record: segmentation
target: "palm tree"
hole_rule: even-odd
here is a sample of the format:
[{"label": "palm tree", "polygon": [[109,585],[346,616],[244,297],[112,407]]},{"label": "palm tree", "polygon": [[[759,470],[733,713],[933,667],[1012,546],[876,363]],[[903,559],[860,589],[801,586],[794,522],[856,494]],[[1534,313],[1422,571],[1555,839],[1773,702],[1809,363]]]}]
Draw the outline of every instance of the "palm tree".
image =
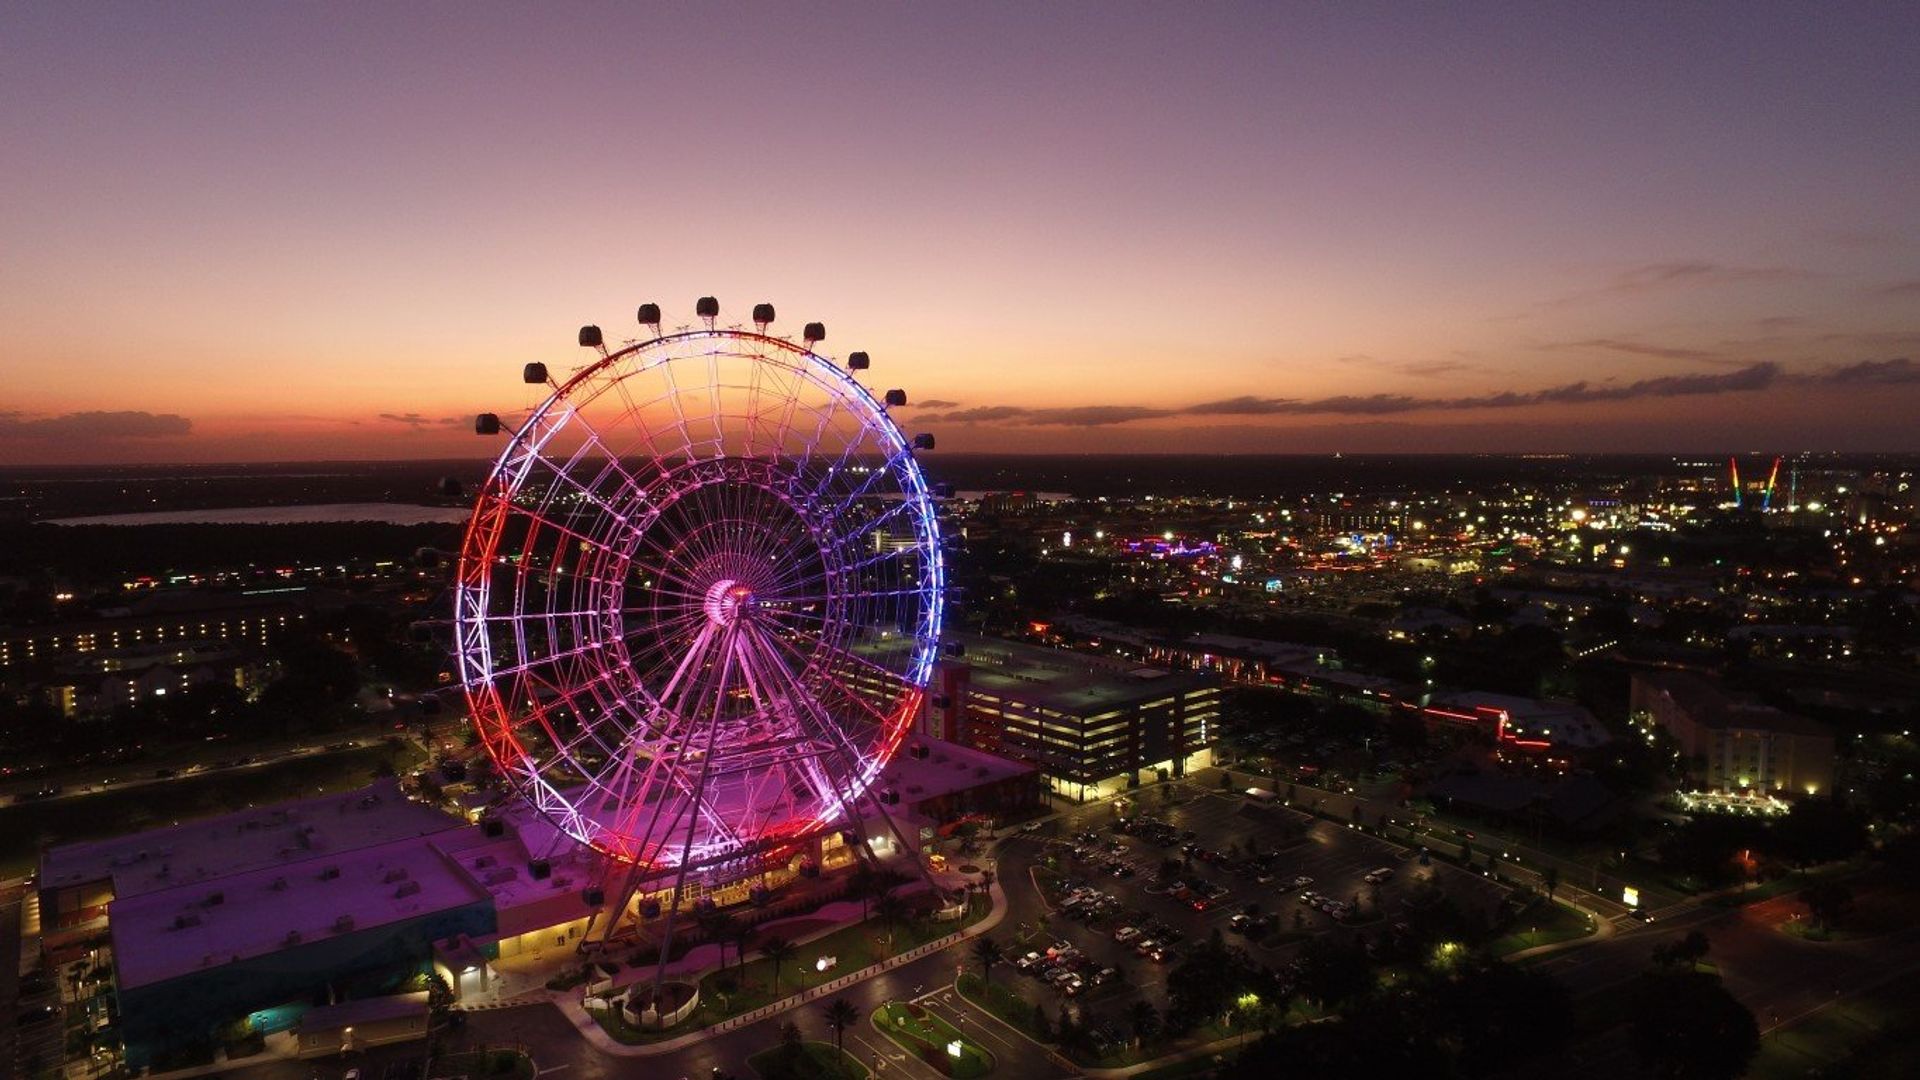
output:
[{"label": "palm tree", "polygon": [[979,967],[983,984],[990,986],[990,971],[992,966],[1003,959],[1002,947],[989,936],[983,935],[976,939],[972,948],[972,957],[975,964]]},{"label": "palm tree", "polygon": [[891,946],[896,925],[905,920],[909,912],[906,902],[893,891],[889,890],[880,894],[874,905],[875,914],[888,930],[888,941]]},{"label": "palm tree", "polygon": [[758,933],[758,929],[754,924],[738,920],[732,928],[731,936],[735,949],[736,965],[744,971],[745,953],[751,948]]},{"label": "palm tree", "polygon": [[1134,1001],[1129,1013],[1129,1021],[1137,1044],[1143,1044],[1155,1034],[1159,1028],[1160,1018],[1158,1011],[1149,1001],[1143,999]]},{"label": "palm tree", "polygon": [[760,950],[770,963],[772,974],[773,995],[778,998],[778,984],[783,964],[795,952],[795,946],[785,938],[771,935],[760,943]]},{"label": "palm tree", "polygon": [[859,1010],[845,998],[838,998],[824,1007],[825,1020],[830,1029],[834,1032],[836,1049],[839,1053],[844,1054],[843,1037],[844,1030],[859,1020]]},{"label": "palm tree", "polygon": [[731,915],[724,912],[716,912],[704,919],[701,924],[709,939],[719,946],[721,966],[726,967],[726,954],[728,944],[734,941],[738,930],[738,921]]},{"label": "palm tree", "polygon": [[879,875],[863,861],[849,875],[847,883],[849,894],[858,898],[862,904],[862,921],[870,916],[869,906],[879,885]]}]

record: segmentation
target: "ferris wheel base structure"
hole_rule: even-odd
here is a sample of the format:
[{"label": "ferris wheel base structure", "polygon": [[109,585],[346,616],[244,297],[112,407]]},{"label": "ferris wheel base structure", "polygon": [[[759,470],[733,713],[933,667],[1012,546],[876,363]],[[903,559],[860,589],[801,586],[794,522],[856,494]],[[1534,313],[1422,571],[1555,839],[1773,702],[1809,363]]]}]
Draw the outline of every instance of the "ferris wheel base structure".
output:
[{"label": "ferris wheel base structure", "polygon": [[936,495],[915,459],[935,438],[904,433],[892,415],[909,401],[897,388],[876,396],[855,377],[873,366],[866,351],[838,361],[818,351],[827,329],[808,322],[798,342],[772,334],[773,305],[755,305],[752,328],[719,326],[719,301],[700,297],[694,325],[665,329],[660,304],[638,307],[642,337],[611,347],[599,326],[582,326],[576,338],[590,362],[562,378],[544,360],[524,364],[521,378],[545,397],[522,416],[479,415],[475,433],[505,440],[474,507],[458,563],[454,596],[455,659],[477,734],[500,776],[552,831],[529,872],[550,875],[555,861],[586,856],[604,869],[595,894],[614,901],[600,939],[622,931],[621,912],[662,910],[662,955],[670,948],[677,914],[732,882],[821,873],[843,848],[870,858],[864,820],[878,820],[895,848],[911,848],[891,819],[878,782],[921,716],[941,637],[946,585]]}]

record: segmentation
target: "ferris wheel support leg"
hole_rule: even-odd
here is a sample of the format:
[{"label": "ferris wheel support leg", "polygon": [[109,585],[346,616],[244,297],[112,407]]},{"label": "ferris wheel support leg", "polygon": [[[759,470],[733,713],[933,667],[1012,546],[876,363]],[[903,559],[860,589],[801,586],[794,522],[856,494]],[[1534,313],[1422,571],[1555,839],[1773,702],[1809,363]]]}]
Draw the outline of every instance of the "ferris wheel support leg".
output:
[{"label": "ferris wheel support leg", "polygon": [[[670,962],[675,920],[684,891],[701,805],[712,769],[713,755],[721,725],[716,723],[709,726],[700,769],[687,806],[689,821],[676,872],[671,905],[667,910],[654,980],[653,1006],[658,1017],[662,1013],[665,970]],[[741,633],[737,625],[727,626],[722,651],[722,665],[716,693],[723,699],[732,680],[733,669],[741,657]]]}]

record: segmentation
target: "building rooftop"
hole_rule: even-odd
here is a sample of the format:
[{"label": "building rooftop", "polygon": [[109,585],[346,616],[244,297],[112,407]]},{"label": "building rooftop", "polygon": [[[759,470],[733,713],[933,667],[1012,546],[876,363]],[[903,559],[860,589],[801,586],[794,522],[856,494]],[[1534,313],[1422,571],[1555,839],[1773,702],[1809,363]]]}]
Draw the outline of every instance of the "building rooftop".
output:
[{"label": "building rooftop", "polygon": [[973,692],[993,694],[1070,715],[1085,716],[1137,705],[1216,686],[1217,678],[1206,674],[1174,674],[1158,668],[1127,666],[1102,657],[987,638],[967,638],[964,661],[971,669],[969,679]]},{"label": "building rooftop", "polygon": [[229,963],[483,901],[487,895],[435,848],[429,836],[417,835],[347,851],[307,855],[304,859],[116,899],[112,906],[111,927],[119,987],[125,991]]},{"label": "building rooftop", "polygon": [[905,802],[915,803],[1035,771],[1035,766],[947,741],[925,737],[913,737],[881,773],[879,786],[897,790]]},{"label": "building rooftop", "polygon": [[1663,693],[1672,700],[1696,722],[1708,728],[1760,730],[1786,734],[1830,736],[1830,730],[1811,719],[1731,695],[1718,683],[1686,672],[1668,671],[1646,671],[1633,674],[1635,680]]},{"label": "building rooftop", "polygon": [[61,888],[110,878],[116,901],[184,885],[209,882],[258,868],[284,866],[333,852],[348,852],[398,839],[423,836],[461,827],[463,822],[436,809],[408,800],[399,792],[397,780],[388,779],[357,790],[265,806],[108,839],[53,847],[42,855],[39,884],[42,889]]}]

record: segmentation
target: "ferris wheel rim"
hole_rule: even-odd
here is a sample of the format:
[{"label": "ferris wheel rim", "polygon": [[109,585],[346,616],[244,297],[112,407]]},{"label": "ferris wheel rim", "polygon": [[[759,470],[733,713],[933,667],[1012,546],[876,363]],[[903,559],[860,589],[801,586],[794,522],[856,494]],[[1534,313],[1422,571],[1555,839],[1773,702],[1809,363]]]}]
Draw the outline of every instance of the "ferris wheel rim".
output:
[{"label": "ferris wheel rim", "polygon": [[[660,355],[613,379],[617,382],[639,372],[701,354],[672,355],[674,346],[708,340],[743,344],[774,352],[766,353],[726,353],[730,358],[780,363],[833,398],[848,400],[859,406],[863,430],[880,434],[887,452],[885,467],[875,471],[892,477],[904,502],[913,506],[914,547],[926,556],[919,582],[895,592],[841,593],[861,600],[912,595],[922,603],[911,634],[916,643],[903,670],[883,669],[902,683],[891,713],[875,711],[881,742],[860,771],[858,788],[869,789],[881,768],[895,755],[924,697],[940,627],[944,573],[929,486],[912,454],[912,446],[872,392],[827,357],[784,338],[737,328],[679,330],[607,351],[562,382],[550,380],[551,391],[515,430],[495,461],[471,515],[462,546],[456,604],[456,622],[545,619],[557,617],[550,611],[513,611],[505,616],[492,613],[493,586],[487,574],[499,553],[506,525],[517,513],[510,499],[527,476],[505,477],[516,448],[527,451],[526,466],[540,460],[541,424],[578,391],[617,366],[657,349]],[[621,860],[639,862],[638,853],[623,849],[583,826],[581,806],[551,782],[541,763],[516,739],[512,709],[500,699],[499,670],[489,649],[468,647],[459,650],[460,677],[479,726],[483,715],[497,727],[495,740],[487,740],[487,751],[498,759],[496,741],[504,742],[524,761],[525,769],[502,769],[508,782],[567,835]],[[839,815],[824,810],[815,819],[764,838],[784,842],[828,828]],[[693,441],[682,423],[679,448],[686,453],[676,469],[694,467]],[[564,697],[570,707],[585,690],[576,687]],[[687,498],[700,487],[674,490],[674,500]],[[770,484],[759,488],[783,500],[787,496]],[[551,528],[567,531],[528,512],[528,516]],[[789,504],[798,520],[806,516]],[[653,479],[666,479],[671,469]],[[547,462],[556,475],[562,470]]]}]

